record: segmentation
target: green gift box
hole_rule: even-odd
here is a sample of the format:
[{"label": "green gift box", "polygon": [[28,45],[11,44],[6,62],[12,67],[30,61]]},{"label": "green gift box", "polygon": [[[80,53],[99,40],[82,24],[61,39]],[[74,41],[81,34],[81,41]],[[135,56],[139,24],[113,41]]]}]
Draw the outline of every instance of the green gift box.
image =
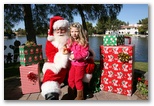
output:
[{"label": "green gift box", "polygon": [[19,54],[20,60],[20,65],[21,65],[25,66],[39,63],[43,62],[42,49],[42,45],[32,45],[30,46],[19,46],[19,50],[20,56]]},{"label": "green gift box", "polygon": [[124,35],[104,35],[103,38],[103,45],[106,46],[113,46],[124,45],[124,41],[125,41]]}]

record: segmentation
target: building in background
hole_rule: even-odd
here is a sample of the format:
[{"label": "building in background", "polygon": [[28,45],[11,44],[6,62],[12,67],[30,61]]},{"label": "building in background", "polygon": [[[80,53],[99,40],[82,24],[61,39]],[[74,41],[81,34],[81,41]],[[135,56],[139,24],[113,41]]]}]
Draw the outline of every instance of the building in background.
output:
[{"label": "building in background", "polygon": [[[117,33],[121,34],[125,34],[138,35],[139,34],[138,31],[138,27],[142,26],[140,25],[142,24],[128,24],[130,25],[125,26],[127,25],[122,25],[120,29],[116,31]],[[111,31],[106,31],[106,34],[110,34],[114,32],[113,30],[109,30]]]}]

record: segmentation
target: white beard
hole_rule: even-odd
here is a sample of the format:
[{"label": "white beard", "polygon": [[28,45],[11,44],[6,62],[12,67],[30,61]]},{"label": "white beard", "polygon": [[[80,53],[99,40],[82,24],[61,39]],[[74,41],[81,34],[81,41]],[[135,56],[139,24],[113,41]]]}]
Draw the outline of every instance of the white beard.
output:
[{"label": "white beard", "polygon": [[62,35],[58,34],[56,34],[54,32],[54,41],[53,39],[52,44],[60,50],[63,48],[67,41],[67,40],[69,37],[68,33],[67,32]]}]

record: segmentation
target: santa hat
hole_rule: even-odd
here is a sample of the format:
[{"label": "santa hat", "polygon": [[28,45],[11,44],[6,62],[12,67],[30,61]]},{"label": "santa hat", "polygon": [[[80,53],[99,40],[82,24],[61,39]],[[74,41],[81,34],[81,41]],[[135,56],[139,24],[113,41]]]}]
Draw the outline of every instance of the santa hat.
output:
[{"label": "santa hat", "polygon": [[59,16],[55,16],[51,18],[50,19],[50,29],[48,31],[48,38],[46,38],[50,41],[52,41],[54,37],[53,33],[54,29],[59,29],[57,28],[63,27],[67,29],[69,26],[69,22],[67,20],[63,20],[65,19]]}]

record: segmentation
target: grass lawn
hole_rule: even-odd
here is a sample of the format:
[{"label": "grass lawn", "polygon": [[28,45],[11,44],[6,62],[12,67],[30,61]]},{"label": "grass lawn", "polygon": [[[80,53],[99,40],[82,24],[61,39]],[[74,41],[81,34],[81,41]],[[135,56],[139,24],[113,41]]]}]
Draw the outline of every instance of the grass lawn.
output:
[{"label": "grass lawn", "polygon": [[[20,63],[19,62],[17,63],[13,63],[9,64],[11,63],[7,64],[4,64],[4,78],[5,80],[13,77],[19,77],[20,75],[19,66],[20,68]],[[134,67],[136,69],[146,72],[148,72],[148,63],[146,62],[135,62]],[[99,62],[95,62],[95,63],[99,65]]]},{"label": "grass lawn", "polygon": [[20,63],[19,62],[17,63],[12,63],[4,64],[4,79],[6,79],[14,77],[19,77],[20,75],[19,66],[20,68]]},{"label": "grass lawn", "polygon": [[136,69],[146,72],[148,72],[148,62],[135,62],[134,67]]}]

